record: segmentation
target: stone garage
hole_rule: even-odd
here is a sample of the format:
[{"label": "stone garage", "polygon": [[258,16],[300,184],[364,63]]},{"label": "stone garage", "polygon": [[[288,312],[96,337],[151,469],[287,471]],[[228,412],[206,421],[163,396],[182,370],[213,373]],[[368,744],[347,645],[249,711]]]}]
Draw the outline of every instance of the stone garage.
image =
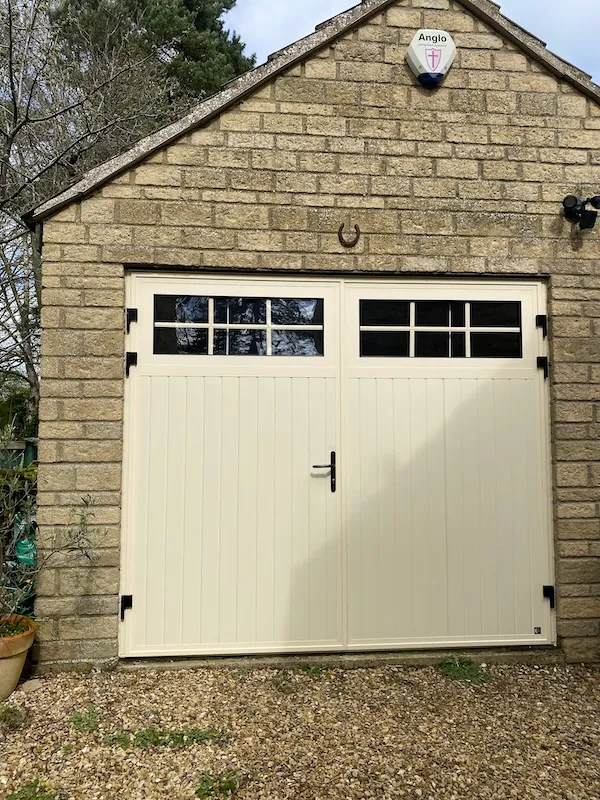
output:
[{"label": "stone garage", "polygon": [[[94,500],[94,543],[89,562],[68,563],[46,572],[39,584],[37,614],[42,622],[37,656],[42,666],[111,665],[119,658],[497,648],[514,648],[589,662],[600,660],[600,228],[582,230],[577,206],[566,220],[562,200],[600,195],[600,90],[586,75],[546,50],[543,43],[507,19],[487,0],[366,0],[228,85],[179,122],[145,139],[30,213],[29,224],[42,229],[44,285],[39,520],[43,537],[65,526],[84,495]],[[421,29],[442,31],[456,43],[456,60],[441,86],[422,86],[407,64],[408,46]]]}]

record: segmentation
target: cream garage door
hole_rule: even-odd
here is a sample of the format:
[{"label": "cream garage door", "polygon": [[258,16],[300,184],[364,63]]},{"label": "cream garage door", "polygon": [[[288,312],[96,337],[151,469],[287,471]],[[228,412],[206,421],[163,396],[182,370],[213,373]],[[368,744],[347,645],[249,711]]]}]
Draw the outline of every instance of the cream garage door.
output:
[{"label": "cream garage door", "polygon": [[124,613],[119,647],[123,656],[145,656],[327,651],[549,643],[554,640],[553,616],[542,589],[553,582],[550,532],[547,395],[537,360],[546,346],[535,319],[545,306],[544,287],[533,283],[384,282],[159,275],[141,272],[128,277],[128,305],[139,310],[128,336],[128,351],[138,354],[127,381],[125,447],[122,592],[132,603]]}]

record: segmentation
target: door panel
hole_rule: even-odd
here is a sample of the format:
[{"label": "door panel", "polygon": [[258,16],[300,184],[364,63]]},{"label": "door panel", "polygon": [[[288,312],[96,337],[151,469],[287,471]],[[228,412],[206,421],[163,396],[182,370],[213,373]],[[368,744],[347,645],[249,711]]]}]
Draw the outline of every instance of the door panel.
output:
[{"label": "door panel", "polygon": [[[136,286],[139,320],[133,343],[140,357],[129,378],[128,453],[128,533],[130,541],[126,578],[135,602],[124,623],[122,650],[125,655],[172,655],[336,649],[342,648],[341,561],[339,497],[330,491],[329,475],[311,470],[338,447],[338,391],[337,288],[262,284],[257,282],[230,285],[139,278]],[[270,296],[304,297],[312,287],[324,301],[325,355],[306,356],[229,356],[155,353],[153,297],[174,292],[186,298],[185,309],[198,308],[188,297],[222,291],[243,297]]]},{"label": "door panel", "polygon": [[[358,283],[345,288],[347,365],[344,395],[347,399],[345,479],[348,564],[348,648],[353,649],[462,645],[548,643],[554,640],[553,618],[541,587],[552,582],[549,510],[547,432],[543,411],[546,401],[543,373],[537,368],[537,358],[545,346],[535,325],[538,286],[479,288],[464,285],[387,287]],[[451,358],[451,311],[439,307],[442,300],[452,302],[457,327],[466,338],[475,330],[473,353],[469,341]],[[425,326],[435,348],[445,336],[445,358],[419,355],[421,329]],[[490,358],[474,357],[485,330],[484,352],[493,352],[497,342],[505,356]],[[367,350],[364,346],[365,321],[384,337],[370,337]],[[387,333],[406,332],[406,339],[397,346]],[[521,324],[522,344],[515,341],[518,334],[506,328]],[[522,321],[516,317],[516,302],[520,305]]]}]

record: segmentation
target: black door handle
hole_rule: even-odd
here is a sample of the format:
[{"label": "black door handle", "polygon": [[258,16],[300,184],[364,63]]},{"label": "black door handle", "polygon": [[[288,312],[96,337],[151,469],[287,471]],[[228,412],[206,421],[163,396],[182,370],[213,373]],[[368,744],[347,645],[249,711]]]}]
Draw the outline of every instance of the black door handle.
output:
[{"label": "black door handle", "polygon": [[336,452],[332,450],[331,455],[331,463],[326,465],[313,465],[313,469],[331,469],[331,490],[334,494],[336,491],[337,480],[336,457]]}]

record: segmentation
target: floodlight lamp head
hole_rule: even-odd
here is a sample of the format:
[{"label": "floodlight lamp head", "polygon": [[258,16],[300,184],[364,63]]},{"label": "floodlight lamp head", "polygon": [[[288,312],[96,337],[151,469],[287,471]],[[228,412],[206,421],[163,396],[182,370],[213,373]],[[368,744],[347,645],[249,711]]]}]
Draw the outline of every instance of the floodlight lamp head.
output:
[{"label": "floodlight lamp head", "polygon": [[600,196],[595,196],[589,199],[580,198],[574,195],[569,195],[563,199],[563,210],[565,218],[575,224],[579,224],[580,230],[588,230],[594,228],[597,220],[598,212],[589,210],[585,207],[590,204],[596,209],[600,209]]}]

